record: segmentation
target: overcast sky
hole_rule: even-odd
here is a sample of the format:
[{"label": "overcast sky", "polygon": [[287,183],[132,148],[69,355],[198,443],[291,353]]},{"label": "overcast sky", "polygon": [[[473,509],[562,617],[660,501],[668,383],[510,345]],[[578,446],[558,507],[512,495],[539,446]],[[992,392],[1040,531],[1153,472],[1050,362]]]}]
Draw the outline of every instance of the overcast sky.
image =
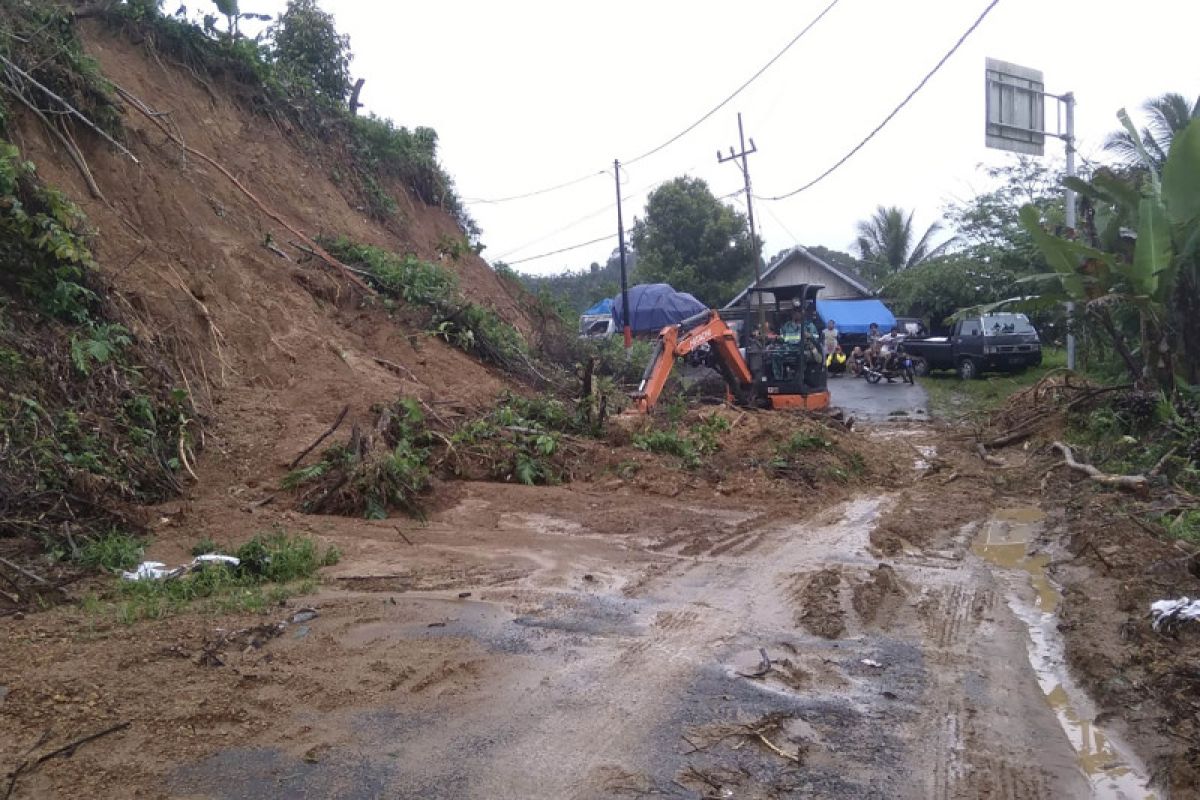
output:
[{"label": "overcast sky", "polygon": [[[371,0],[320,0],[352,42],[354,75],[367,78],[363,98],[368,109],[407,126],[429,125],[439,133],[441,159],[467,201],[512,196],[611,169],[613,159],[631,160],[689,126],[758,70],[827,5],[829,0],[744,0],[740,3],[669,0],[615,0],[587,3],[533,0],[382,3]],[[1002,0],[980,27],[914,100],[856,156],[822,183],[788,201],[755,203],[767,257],[796,243],[850,250],[856,222],[882,203],[915,210],[919,226],[937,220],[946,199],[971,196],[988,185],[977,167],[1012,157],[983,147],[983,73],[985,55],[1043,70],[1048,92],[1075,92],[1080,152],[1096,159],[1122,105],[1134,111],[1145,98],[1168,91],[1200,94],[1199,3],[1194,0]],[[749,161],[756,195],[787,193],[817,176],[866,135],[920,80],[987,5],[987,0],[841,0],[824,19],[741,95],[677,143],[623,171],[626,225],[643,212],[647,190],[683,173],[705,179],[717,196],[739,189],[742,175],[732,164],[717,164],[716,152],[736,143],[738,110],[759,150]],[[563,190],[505,203],[469,202],[470,211],[483,229],[484,257],[511,262],[613,233],[613,240],[516,266],[521,271],[547,273],[603,262],[616,244],[615,185],[609,172]],[[279,11],[284,0],[243,1],[245,10]],[[1049,139],[1046,153],[1062,159],[1061,142]]]}]

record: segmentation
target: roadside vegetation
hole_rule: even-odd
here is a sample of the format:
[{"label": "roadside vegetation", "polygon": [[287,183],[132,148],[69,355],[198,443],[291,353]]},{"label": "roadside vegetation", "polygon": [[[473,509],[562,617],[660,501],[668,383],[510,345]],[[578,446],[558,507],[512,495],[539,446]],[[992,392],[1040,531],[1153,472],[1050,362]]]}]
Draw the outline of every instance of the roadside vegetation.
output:
[{"label": "roadside vegetation", "polygon": [[[231,552],[241,562],[235,567],[220,563],[206,564],[175,578],[130,581],[117,577],[112,585],[83,597],[79,605],[86,612],[128,624],[147,619],[158,619],[182,613],[261,613],[290,597],[315,591],[317,571],[322,567],[335,565],[341,557],[336,548],[322,548],[312,539],[288,534],[281,530],[258,534]],[[107,556],[95,565],[110,570],[132,569],[141,559],[141,543],[116,533],[96,543]],[[221,548],[204,546],[196,549],[210,553]]]},{"label": "roadside vegetation", "polygon": [[952,371],[939,371],[917,378],[919,385],[927,391],[930,415],[936,418],[959,422],[980,422],[1020,391],[1035,384],[1049,374],[1065,370],[1066,358],[1064,349],[1043,348],[1043,364],[1017,373],[994,373],[975,380],[962,380]]}]

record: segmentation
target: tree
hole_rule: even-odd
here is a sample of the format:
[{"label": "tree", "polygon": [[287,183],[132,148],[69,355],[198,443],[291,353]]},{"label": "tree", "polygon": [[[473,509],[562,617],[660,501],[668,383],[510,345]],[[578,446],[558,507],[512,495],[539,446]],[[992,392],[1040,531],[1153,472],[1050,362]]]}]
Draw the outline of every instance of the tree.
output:
[{"label": "tree", "polygon": [[871,217],[858,223],[856,245],[860,257],[874,278],[879,280],[891,273],[911,268],[944,252],[954,239],[948,240],[937,246],[931,246],[931,240],[941,229],[941,225],[936,222],[930,225],[919,239],[914,240],[913,221],[913,211],[907,214],[898,207],[885,207],[880,205]]},{"label": "tree", "polygon": [[949,203],[942,212],[954,230],[956,249],[982,265],[988,265],[1003,271],[1023,274],[1047,272],[1048,267],[1041,252],[1020,220],[1020,209],[1025,205],[1034,205],[1051,226],[1060,227],[1064,219],[1063,206],[1062,171],[1045,167],[1038,159],[1020,156],[1004,166],[984,168],[985,175],[992,181],[998,181],[996,188],[969,199]]},{"label": "tree", "polygon": [[1167,93],[1143,102],[1142,108],[1148,117],[1148,122],[1138,134],[1127,125],[1124,129],[1110,134],[1105,143],[1105,149],[1115,154],[1125,165],[1138,168],[1144,164],[1139,148],[1139,140],[1155,169],[1160,172],[1165,165],[1172,141],[1179,134],[1195,119],[1200,119],[1200,97],[1192,104],[1182,95],[1177,93]]},{"label": "tree", "polygon": [[349,37],[338,33],[331,15],[321,10],[315,0],[289,0],[287,7],[271,30],[274,45],[273,56],[276,65],[295,80],[308,84],[317,96],[333,104],[342,104],[348,97],[351,87],[349,66],[352,58]]},{"label": "tree", "polygon": [[640,282],[666,282],[678,290],[690,292],[709,306],[719,305],[729,300],[748,283],[753,273],[752,259],[754,252],[745,216],[717,200],[703,180],[681,176],[661,186],[649,195],[644,217],[635,221],[631,240],[639,258],[635,275]]},{"label": "tree", "polygon": [[1010,296],[1017,276],[1008,270],[980,263],[961,253],[930,260],[908,269],[894,273],[883,286],[880,292],[899,315],[927,318],[932,328],[942,327],[957,310],[997,302]]},{"label": "tree", "polygon": [[[1155,156],[1122,110],[1119,116],[1142,163],[1140,170],[1120,172],[1099,169],[1090,181],[1069,178],[1067,183],[1085,198],[1081,241],[1052,235],[1043,227],[1038,210],[1031,205],[1022,209],[1021,218],[1054,270],[1050,275],[1064,296],[1081,303],[1086,313],[1097,320],[1110,336],[1132,379],[1172,389],[1177,375],[1194,385],[1200,377],[1200,139],[1200,117],[1194,120],[1167,145],[1167,156],[1160,170]],[[1135,327],[1124,327],[1116,312],[1128,309],[1135,312]]]}]

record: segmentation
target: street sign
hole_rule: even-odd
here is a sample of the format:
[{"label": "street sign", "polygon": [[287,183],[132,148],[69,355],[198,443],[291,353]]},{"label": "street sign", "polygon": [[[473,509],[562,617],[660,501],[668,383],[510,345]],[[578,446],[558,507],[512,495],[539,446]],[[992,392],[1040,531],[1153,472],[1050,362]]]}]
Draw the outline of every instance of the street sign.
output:
[{"label": "street sign", "polygon": [[1044,156],[1045,132],[1045,94],[1043,72],[987,57],[985,68],[986,96],[986,146],[1034,156]]}]

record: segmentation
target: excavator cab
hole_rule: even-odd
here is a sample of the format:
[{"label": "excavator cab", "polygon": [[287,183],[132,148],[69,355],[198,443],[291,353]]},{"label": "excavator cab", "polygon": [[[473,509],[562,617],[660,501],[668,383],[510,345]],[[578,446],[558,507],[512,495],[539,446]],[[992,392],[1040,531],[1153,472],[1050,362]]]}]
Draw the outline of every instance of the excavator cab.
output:
[{"label": "excavator cab", "polygon": [[[823,287],[814,283],[748,290],[745,296],[747,304],[737,309],[726,309],[722,314],[727,318],[741,317],[743,321],[739,344],[754,381],[754,394],[773,408],[823,408],[828,405],[827,376],[818,338],[809,334],[816,329],[816,296]],[[758,331],[759,306],[762,306],[769,330],[764,334]],[[798,335],[794,332],[796,319],[804,332]]]},{"label": "excavator cab", "polygon": [[[632,396],[638,411],[648,412],[656,403],[676,358],[704,354],[705,362],[723,375],[732,403],[777,409],[821,409],[829,405],[824,362],[817,342],[804,331],[805,324],[815,320],[815,299],[821,285],[804,284],[751,291],[745,297],[756,300],[744,307],[717,311],[707,310],[678,324],[663,327],[638,389]],[[766,311],[769,333],[760,333],[757,329],[759,304]],[[795,315],[799,324],[787,325]]]}]

